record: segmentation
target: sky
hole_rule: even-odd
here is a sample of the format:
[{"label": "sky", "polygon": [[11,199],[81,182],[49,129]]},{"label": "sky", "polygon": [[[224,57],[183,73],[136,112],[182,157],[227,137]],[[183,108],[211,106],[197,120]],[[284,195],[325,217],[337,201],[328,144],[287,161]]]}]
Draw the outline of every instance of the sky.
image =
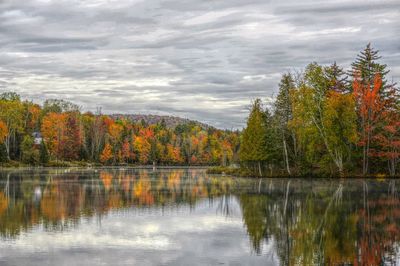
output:
[{"label": "sky", "polygon": [[71,101],[81,106],[86,111],[95,111],[97,107],[102,107],[102,113],[131,113],[173,115],[205,122],[217,127],[230,129],[244,127],[251,101],[258,97],[268,102],[276,95],[281,75],[289,71],[299,71],[312,61],[327,65],[335,61],[346,69],[368,42],[381,53],[383,61],[390,69],[389,79],[400,82],[400,1],[378,1],[356,0],[346,1],[270,0],[164,0],[0,0],[0,91],[16,91],[24,98],[40,103],[49,98],[57,98]]}]

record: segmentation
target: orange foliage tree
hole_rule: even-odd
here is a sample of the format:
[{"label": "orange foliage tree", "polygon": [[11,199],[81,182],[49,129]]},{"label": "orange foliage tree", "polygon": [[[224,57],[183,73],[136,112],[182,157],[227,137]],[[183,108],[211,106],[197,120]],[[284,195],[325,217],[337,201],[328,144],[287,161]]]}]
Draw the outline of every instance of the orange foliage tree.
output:
[{"label": "orange foliage tree", "polygon": [[62,153],[62,141],[65,131],[66,127],[67,115],[66,113],[48,113],[43,119],[41,129],[42,134],[47,145],[47,147],[51,156],[55,156],[58,159]]},{"label": "orange foliage tree", "polygon": [[113,155],[112,150],[112,148],[110,144],[108,143],[107,142],[100,156],[100,160],[102,163],[106,163],[109,162]]},{"label": "orange foliage tree", "polygon": [[353,83],[353,94],[356,101],[360,127],[360,140],[358,144],[363,148],[363,173],[364,175],[369,173],[369,159],[371,155],[371,141],[373,140],[381,121],[382,116],[387,105],[386,101],[381,97],[380,92],[382,88],[382,78],[378,73],[374,79],[373,84],[363,84],[362,80],[359,76],[355,76]]},{"label": "orange foliage tree", "polygon": [[4,141],[6,137],[8,132],[7,125],[2,121],[0,121],[0,143],[1,145]]}]

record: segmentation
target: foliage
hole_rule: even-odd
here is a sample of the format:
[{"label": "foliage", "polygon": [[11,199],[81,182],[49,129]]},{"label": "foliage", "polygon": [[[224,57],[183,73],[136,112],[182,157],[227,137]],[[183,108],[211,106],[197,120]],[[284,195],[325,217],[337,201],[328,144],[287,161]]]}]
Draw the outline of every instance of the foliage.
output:
[{"label": "foliage", "polygon": [[46,145],[44,141],[43,140],[40,144],[39,156],[39,160],[42,165],[46,164],[48,163],[50,159],[48,151]]},{"label": "foliage", "polygon": [[252,109],[249,116],[246,127],[243,131],[241,145],[239,153],[241,161],[246,164],[258,167],[259,174],[262,175],[262,171],[260,165],[268,159],[266,138],[267,134],[267,124],[266,126],[267,118],[265,113],[262,109],[261,101],[260,99],[256,99],[253,104]]},{"label": "foliage", "polygon": [[[348,77],[336,62],[329,66],[323,66],[314,62],[306,66],[305,71],[296,75],[289,73],[284,74],[279,85],[279,92],[271,109],[261,110],[261,103],[258,99],[253,106],[241,138],[240,157],[241,163],[247,166],[252,162],[258,164],[258,169],[253,169],[253,174],[268,166],[275,175],[280,175],[284,170],[288,175],[321,174],[327,173],[332,176],[349,174],[356,175],[360,174],[367,175],[373,170],[373,174],[388,173],[393,176],[398,173],[400,158],[400,93],[394,84],[387,84],[385,75],[389,73],[385,65],[376,61],[381,58],[369,43],[365,50],[359,54]],[[350,76],[351,82],[347,81]]]},{"label": "foliage", "polygon": [[34,140],[32,136],[26,135],[23,140],[21,144],[22,162],[27,164],[36,165],[39,160],[39,151],[35,148],[34,147]]}]

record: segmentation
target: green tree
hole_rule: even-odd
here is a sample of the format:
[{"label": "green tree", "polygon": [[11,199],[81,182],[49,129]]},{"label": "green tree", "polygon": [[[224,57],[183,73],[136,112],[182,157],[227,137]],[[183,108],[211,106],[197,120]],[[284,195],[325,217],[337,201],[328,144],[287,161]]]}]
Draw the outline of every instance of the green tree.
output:
[{"label": "green tree", "polygon": [[239,153],[241,162],[247,165],[258,167],[258,171],[260,176],[262,176],[262,169],[261,165],[268,159],[266,138],[267,134],[266,119],[266,115],[262,108],[262,104],[260,99],[256,99],[253,104],[247,123],[247,125],[243,132],[241,143],[241,147]]},{"label": "green tree", "polygon": [[0,143],[0,163],[7,162],[8,162],[8,157],[6,148],[4,143]]},{"label": "green tree", "polygon": [[34,147],[34,140],[32,136],[26,135],[21,143],[21,156],[22,162],[29,164],[34,165],[38,162],[39,153],[38,152]]},{"label": "green tree", "polygon": [[360,77],[362,81],[363,85],[367,86],[373,83],[376,75],[379,74],[382,79],[382,86],[385,87],[386,83],[385,76],[390,72],[386,69],[388,65],[379,63],[376,61],[382,58],[378,55],[380,50],[375,50],[369,42],[365,49],[358,54],[356,59],[351,65],[351,72],[348,74],[354,79]]},{"label": "green tree", "polygon": [[296,157],[297,152],[296,143],[296,137],[294,133],[289,129],[288,124],[293,117],[292,108],[291,91],[294,90],[295,86],[293,78],[291,74],[284,74],[281,79],[279,86],[279,91],[274,105],[275,111],[275,116],[278,128],[280,132],[282,145],[281,146],[286,170],[289,175],[291,174],[289,156]]},{"label": "green tree", "polygon": [[49,155],[46,145],[44,141],[42,141],[40,145],[40,155],[39,159],[41,164],[44,165],[48,163],[49,161],[50,156]]},{"label": "green tree", "polygon": [[348,93],[351,91],[348,89],[352,87],[348,85],[347,87],[348,83],[347,81],[348,77],[343,69],[336,64],[336,62],[334,62],[331,66],[327,67],[325,67],[325,75],[328,81],[328,88],[337,92],[342,93]]}]

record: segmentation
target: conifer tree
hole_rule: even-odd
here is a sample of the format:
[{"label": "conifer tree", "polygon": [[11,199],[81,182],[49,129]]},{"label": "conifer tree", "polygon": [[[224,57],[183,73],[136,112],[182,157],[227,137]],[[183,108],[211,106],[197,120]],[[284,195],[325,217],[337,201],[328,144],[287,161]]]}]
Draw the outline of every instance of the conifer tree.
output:
[{"label": "conifer tree", "polygon": [[348,76],[346,75],[345,71],[334,62],[331,66],[325,68],[325,75],[328,80],[329,84],[329,89],[335,91],[339,93],[346,93],[350,92],[347,80]]},{"label": "conifer tree", "polygon": [[262,176],[262,169],[261,165],[267,160],[268,156],[267,157],[266,137],[267,133],[266,122],[266,117],[265,113],[262,109],[262,104],[260,99],[256,99],[253,104],[247,123],[247,125],[243,132],[241,146],[239,153],[240,153],[240,159],[244,164],[254,166],[258,168],[259,175]]},{"label": "conifer tree", "polygon": [[[361,80],[361,84],[365,86],[369,86],[373,85],[376,75],[380,76],[382,80],[382,88],[384,89],[387,87],[386,84],[387,82],[385,78],[389,71],[386,69],[387,65],[378,63],[377,60],[381,59],[381,56],[379,56],[379,50],[375,50],[369,42],[365,49],[358,54],[356,59],[351,65],[351,71],[349,74],[352,78],[353,81],[356,78],[358,78]],[[385,95],[385,91],[386,90],[381,90],[381,95]]]},{"label": "conifer tree", "polygon": [[21,144],[21,149],[22,155],[21,157],[23,162],[29,164],[35,164],[37,161],[37,151],[38,150],[34,149],[34,140],[32,136],[26,135],[26,137],[25,135]]},{"label": "conifer tree", "polygon": [[40,153],[39,159],[41,164],[43,165],[48,163],[49,161],[49,155],[46,145],[44,141],[42,141],[40,145],[40,151],[39,155]]},{"label": "conifer tree", "polygon": [[290,153],[294,154],[295,147],[291,150],[289,144],[290,142],[295,143],[293,140],[294,136],[290,131],[288,127],[288,123],[292,118],[292,104],[290,95],[291,91],[295,88],[293,77],[289,74],[284,74],[281,79],[279,86],[279,92],[275,102],[275,116],[276,120],[281,136],[283,156],[285,162],[285,166],[286,170],[289,175],[291,174],[289,162],[289,155]]},{"label": "conifer tree", "polygon": [[0,143],[0,163],[7,162],[8,162],[8,157],[6,148],[4,143]]}]

